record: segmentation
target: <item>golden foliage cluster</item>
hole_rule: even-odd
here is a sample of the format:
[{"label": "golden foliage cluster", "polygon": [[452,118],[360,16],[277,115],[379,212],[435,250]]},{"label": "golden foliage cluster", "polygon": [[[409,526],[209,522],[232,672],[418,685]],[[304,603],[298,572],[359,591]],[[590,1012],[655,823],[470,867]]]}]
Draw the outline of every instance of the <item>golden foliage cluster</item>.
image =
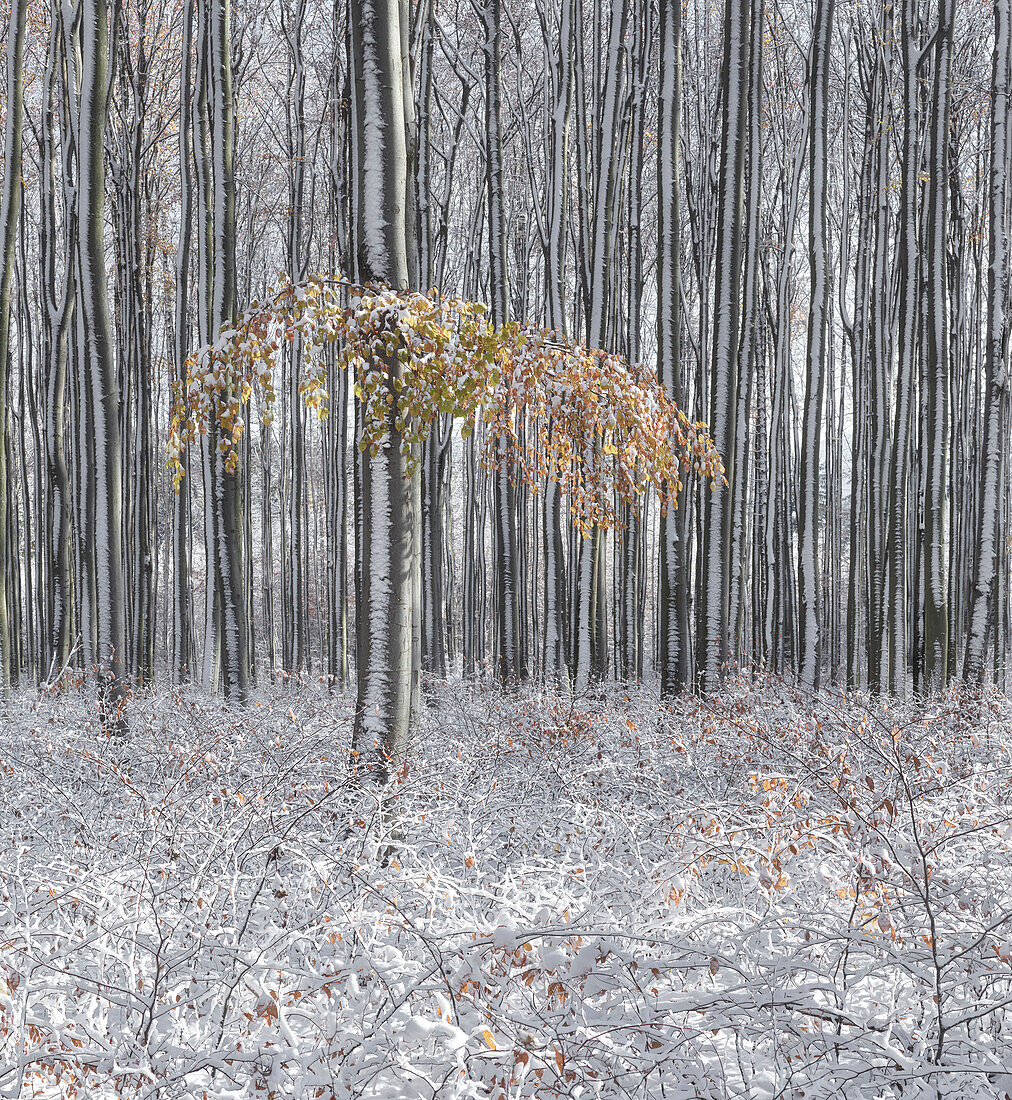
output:
[{"label": "golden foliage cluster", "polygon": [[261,398],[264,424],[271,422],[277,359],[287,343],[304,363],[299,389],[307,406],[323,418],[327,413],[327,363],[355,372],[355,392],[363,407],[360,448],[375,455],[385,446],[399,446],[409,475],[417,468],[418,446],[427,438],[439,413],[459,418],[465,438],[479,428],[481,458],[487,468],[507,467],[536,493],[548,479],[559,484],[580,530],[617,525],[617,502],[630,502],[652,485],[664,507],[676,505],[687,471],[718,483],[724,468],[704,424],[690,421],[648,371],[621,358],[518,322],[492,327],[483,305],[437,294],[353,284],[342,276],[320,276],[296,285],[283,276],[262,302],[255,302],[212,343],[188,358],[185,378],[174,383],[168,456],[178,490],[183,473],[181,458],[186,447],[215,425],[218,447],[230,472],[236,468],[246,406],[254,392]]}]

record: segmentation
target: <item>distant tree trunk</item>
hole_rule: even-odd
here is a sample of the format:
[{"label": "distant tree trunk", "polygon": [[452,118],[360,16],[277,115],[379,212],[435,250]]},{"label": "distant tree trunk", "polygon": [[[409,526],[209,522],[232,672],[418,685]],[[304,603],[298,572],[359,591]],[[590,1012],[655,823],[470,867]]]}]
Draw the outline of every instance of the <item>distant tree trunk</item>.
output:
[{"label": "distant tree trunk", "polygon": [[[445,518],[449,468],[452,454],[452,418],[442,413],[434,420],[430,434],[421,446],[421,562],[421,662],[423,670],[442,679],[447,676],[447,662],[444,560],[446,556]],[[434,4],[427,2],[420,33],[421,39],[418,62],[417,143],[414,177],[414,203],[417,222],[417,269],[414,276],[416,286],[427,290],[433,285],[435,270],[432,180],[432,133],[433,59],[436,36]],[[453,157],[446,164],[447,183],[453,178]]]},{"label": "distant tree trunk", "polygon": [[748,135],[746,156],[744,233],[743,312],[739,358],[741,376],[735,422],[739,425],[733,467],[743,474],[734,483],[732,496],[728,630],[730,635],[730,656],[737,665],[746,665],[753,655],[746,651],[746,617],[749,556],[746,551],[748,536],[750,467],[749,460],[753,450],[751,423],[752,395],[757,356],[759,303],[759,248],[762,231],[761,197],[763,177],[763,54],[765,9],[763,0],[752,0],[749,52]]},{"label": "distant tree trunk", "polygon": [[996,583],[999,566],[999,531],[1002,455],[1007,442],[1003,434],[1006,414],[1008,330],[1006,298],[1009,267],[1008,249],[1007,176],[1010,59],[1012,27],[1010,0],[995,0],[995,40],[992,81],[991,160],[988,187],[988,248],[983,441],[977,511],[977,534],[964,669],[964,679],[979,684],[985,677],[988,647],[997,623]]},{"label": "distant tree trunk", "polygon": [[150,339],[152,296],[145,289],[149,252],[146,247],[144,225],[152,221],[150,203],[144,203],[148,137],[146,130],[152,57],[148,52],[148,0],[143,0],[136,6],[136,34],[132,34],[126,11],[117,5],[115,38],[118,61],[115,91],[119,93],[119,121],[112,134],[110,159],[115,235],[117,373],[121,392],[118,404],[124,461],[123,498],[128,669],[143,683],[150,682],[154,671],[154,513],[152,471],[152,431],[153,377]]},{"label": "distant tree trunk", "polygon": [[[43,169],[40,174],[42,225],[41,267],[46,309],[46,389],[44,433],[47,481],[45,538],[46,542],[46,620],[49,630],[45,673],[59,674],[70,662],[73,618],[73,565],[72,560],[73,498],[64,442],[68,359],[76,296],[74,261],[76,232],[76,206],[72,198],[71,140],[62,141],[61,174],[65,200],[64,269],[62,292],[57,286],[57,195],[55,113],[57,72],[63,65],[62,19],[55,19],[51,33],[45,82],[42,144]],[[61,116],[66,119],[66,98],[61,97]]]},{"label": "distant tree trunk", "polygon": [[[608,339],[608,321],[612,308],[613,259],[619,208],[619,160],[623,119],[622,104],[625,75],[625,38],[629,12],[629,0],[618,0],[610,7],[603,61],[603,86],[599,94],[598,126],[593,136],[593,157],[585,157],[582,169],[590,167],[593,179],[593,211],[585,211],[585,242],[589,247],[585,303],[587,344],[594,349],[604,347]],[[605,677],[609,668],[607,617],[607,552],[603,529],[595,526],[577,539],[573,640],[574,687],[581,692],[593,681]],[[584,440],[588,460],[599,441]],[[586,80],[585,66],[581,66],[581,79]]]},{"label": "distant tree trunk", "polygon": [[[288,552],[284,559],[288,615],[284,650],[286,672],[297,672],[309,667],[308,622],[308,581],[305,530],[306,478],[305,408],[299,389],[301,365],[301,342],[296,341],[288,346],[287,364],[289,385],[288,400],[291,434],[289,452],[290,491],[288,497]],[[288,79],[286,104],[288,171],[288,213],[286,231],[286,263],[291,279],[298,281],[304,277],[308,262],[305,256],[303,214],[306,172],[306,73],[302,40],[307,0],[295,0],[290,6],[287,0],[280,8],[281,27],[288,47]]]},{"label": "distant tree trunk", "polygon": [[[348,370],[340,371],[335,383],[337,393],[326,423],[326,454],[325,473],[328,546],[328,644],[327,667],[331,689],[343,691],[347,688],[349,672],[348,636],[348,528],[349,482],[348,459],[349,432],[348,409],[351,384]],[[348,103],[347,71],[340,66],[347,15],[335,2],[332,10],[334,53],[331,89],[331,144],[329,154],[329,206],[332,229],[328,251],[329,269],[347,271],[350,260],[350,237],[348,201],[350,154],[348,148],[350,125]],[[329,370],[336,369],[336,346],[329,350]]]},{"label": "distant tree trunk", "polygon": [[917,248],[918,146],[919,117],[916,66],[919,52],[916,40],[917,0],[902,0],[900,31],[903,64],[904,110],[897,266],[899,281],[899,332],[892,458],[890,470],[887,539],[887,600],[886,629],[889,669],[888,688],[895,697],[906,697],[908,674],[908,498],[910,478],[911,422],[917,359],[918,299],[921,286]]},{"label": "distant tree trunk", "polygon": [[[546,166],[544,234],[546,308],[548,328],[566,337],[569,330],[566,306],[566,249],[568,236],[569,148],[570,122],[573,98],[573,63],[574,0],[562,0],[556,7],[558,21],[556,33],[550,30],[547,5],[538,8],[546,54],[545,152]],[[544,621],[542,667],[546,682],[562,688],[569,687],[567,623],[566,568],[562,523],[563,503],[559,483],[549,477],[545,481],[542,504],[542,541],[544,557]]]},{"label": "distant tree trunk", "polygon": [[89,450],[95,460],[86,473],[89,500],[88,551],[94,562],[94,588],[91,594],[96,645],[94,657],[102,682],[103,721],[119,728],[118,712],[125,690],[126,637],[125,632],[123,550],[122,469],[119,402],[107,284],[104,229],[105,137],[109,88],[109,20],[106,0],[83,0],[78,83],[80,98],[77,151],[79,156],[78,291],[84,377],[81,385],[87,396]]},{"label": "distant tree trunk", "polygon": [[422,469],[422,538],[421,543],[422,591],[422,664],[425,671],[444,679],[447,674],[447,662],[444,607],[445,591],[444,577],[445,533],[444,517],[448,462],[452,445],[452,424],[440,416],[433,425],[432,433],[423,446]]},{"label": "distant tree trunk", "polygon": [[[236,317],[235,201],[232,80],[230,46],[230,0],[202,0],[207,57],[206,72],[210,140],[210,330],[213,337]],[[208,479],[204,488],[210,515],[209,584],[213,581],[223,690],[227,701],[243,704],[247,699],[249,662],[244,583],[241,484],[239,470],[229,470],[215,432],[209,432],[205,469]]]},{"label": "distant tree trunk", "polygon": [[891,77],[888,64],[893,36],[891,8],[883,8],[878,32],[884,45],[875,61],[872,98],[876,130],[872,163],[874,175],[870,185],[874,201],[872,238],[873,251],[869,311],[869,425],[867,522],[868,598],[868,683],[871,691],[878,692],[888,680],[888,647],[886,637],[888,587],[887,583],[886,534],[888,511],[888,475],[892,446],[890,427],[890,362],[892,355],[892,327],[890,310],[893,293],[893,270],[889,255],[889,199],[891,127],[887,120],[889,111],[888,90]]},{"label": "distant tree trunk", "polygon": [[[496,448],[498,466],[493,475],[494,508],[493,531],[494,536],[496,669],[500,682],[511,683],[526,679],[526,664],[521,651],[521,629],[519,581],[519,542],[517,524],[517,490],[510,444],[501,436]],[[501,100],[501,0],[484,0],[481,13],[485,38],[485,171],[486,175],[491,319],[495,326],[503,326],[509,320],[509,292],[506,258],[505,198],[503,188]]]},{"label": "distant tree trunk", "polygon": [[[197,0],[198,43],[196,53],[196,74],[192,113],[197,237],[196,259],[197,273],[196,314],[198,341],[204,347],[213,339],[212,320],[212,171],[210,146],[208,21],[207,0]],[[203,643],[201,682],[205,690],[212,691],[217,687],[220,662],[220,606],[214,578],[214,511],[210,455],[215,445],[216,430],[213,421],[200,441],[199,452],[204,493],[203,523],[205,568]]]},{"label": "distant tree trunk", "polygon": [[8,430],[8,397],[11,364],[10,327],[12,289],[21,200],[21,152],[23,109],[23,60],[28,0],[11,0],[7,44],[7,100],[3,188],[0,200],[0,237],[3,243],[0,258],[0,688],[5,699],[9,695],[12,675],[12,651],[9,606],[8,576],[11,570],[10,543],[8,528],[8,472],[6,448],[3,443]]},{"label": "distant tree trunk", "polygon": [[747,114],[750,5],[746,0],[724,0],[724,49],[721,73],[721,132],[718,176],[716,262],[714,290],[714,325],[710,383],[710,431],[726,468],[728,489],[703,490],[703,535],[696,650],[698,678],[702,687],[713,685],[729,655],[729,598],[733,479],[746,473],[734,469],[738,383],[737,355],[741,308],[740,303],[744,155],[747,136]]},{"label": "distant tree trunk", "polygon": [[923,429],[925,487],[924,492],[924,682],[929,691],[939,690],[949,679],[949,502],[948,497],[950,418],[950,337],[948,283],[948,243],[950,78],[955,0],[939,0],[929,137],[928,164],[927,259],[928,273],[926,333],[927,351],[926,422]]},{"label": "distant tree trunk", "polygon": [[[841,314],[851,353],[850,407],[851,411],[849,550],[846,641],[846,687],[855,691],[861,686],[862,628],[867,619],[867,543],[863,536],[863,514],[867,499],[867,467],[866,454],[869,431],[867,408],[869,340],[870,280],[872,237],[871,169],[875,146],[875,120],[871,111],[866,111],[857,179],[857,223],[854,229],[849,182],[851,109],[849,89],[845,96],[843,134],[845,195],[841,229],[842,253],[838,289]],[[846,299],[849,268],[849,245],[852,231],[856,240],[854,272],[853,315],[848,314]],[[871,102],[871,82],[866,79],[867,102]],[[844,68],[850,75],[849,59]]]},{"label": "distant tree trunk", "polygon": [[[659,32],[659,84],[657,150],[658,191],[657,332],[658,382],[679,407],[685,404],[681,362],[680,257],[680,204],[678,152],[681,104],[681,0],[661,0]],[[662,695],[671,696],[688,688],[691,674],[691,648],[689,618],[688,567],[684,507],[677,512],[669,506],[661,515],[659,533],[659,658]]]},{"label": "distant tree trunk", "polygon": [[800,544],[799,573],[799,625],[800,663],[798,671],[802,684],[817,689],[820,685],[822,657],[822,580],[819,547],[821,456],[827,368],[827,331],[830,296],[827,248],[827,103],[834,0],[817,0],[809,70],[809,127],[808,136],[810,165],[809,226],[809,254],[811,281],[805,400],[801,445],[799,511]]},{"label": "distant tree trunk", "polygon": [[[624,326],[620,318],[616,325],[617,330],[624,329],[626,357],[630,363],[639,364],[642,359],[642,326],[644,275],[642,236],[644,146],[646,129],[647,87],[653,30],[647,19],[636,24],[631,38],[629,63],[631,84],[628,107],[629,126],[625,248],[624,258],[626,302]],[[645,497],[635,501],[620,503],[621,528],[616,532],[615,561],[615,673],[622,679],[641,679],[643,675],[645,630],[643,609],[646,585],[645,568]]]},{"label": "distant tree trunk", "polygon": [[[179,115],[180,205],[179,232],[175,262],[175,341],[173,369],[175,379],[184,380],[188,340],[188,277],[193,215],[191,157],[192,119],[191,114],[192,66],[191,62],[193,13],[191,0],[185,0],[182,16],[182,33]],[[193,674],[193,656],[191,648],[191,618],[189,550],[190,512],[189,479],[185,477],[172,503],[172,591],[173,599],[171,660],[174,681],[180,683]],[[189,473],[189,454],[184,454],[184,475]]]}]

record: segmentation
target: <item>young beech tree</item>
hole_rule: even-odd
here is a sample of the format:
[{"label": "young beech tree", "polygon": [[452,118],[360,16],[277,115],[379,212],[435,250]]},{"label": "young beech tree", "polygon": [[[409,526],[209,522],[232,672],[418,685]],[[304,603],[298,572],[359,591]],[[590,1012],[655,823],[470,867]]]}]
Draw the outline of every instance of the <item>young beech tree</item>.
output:
[{"label": "young beech tree", "polygon": [[[516,322],[494,327],[485,319],[485,306],[387,287],[354,285],[342,278],[317,278],[298,286],[286,281],[248,309],[212,343],[188,359],[185,380],[176,384],[168,455],[179,485],[183,450],[215,425],[226,445],[224,460],[233,472],[238,465],[244,403],[257,391],[269,418],[279,351],[299,338],[305,370],[300,389],[309,408],[325,413],[326,344],[336,344],[336,366],[355,371],[363,481],[360,509],[367,518],[359,550],[363,583],[357,603],[359,674],[357,748],[371,751],[373,740],[388,760],[399,761],[408,744],[413,651],[410,642],[410,607],[414,546],[409,513],[412,484],[418,477],[418,449],[442,414],[463,420],[462,434],[470,436],[479,420],[486,426],[479,456],[486,467],[498,472],[507,452],[513,475],[533,492],[549,480],[569,499],[573,521],[581,533],[614,528],[624,505],[652,486],[665,509],[676,506],[687,470],[719,482],[724,471],[709,435],[681,412],[652,375],[616,356],[581,346]],[[517,420],[526,426],[521,446],[514,429]]]}]

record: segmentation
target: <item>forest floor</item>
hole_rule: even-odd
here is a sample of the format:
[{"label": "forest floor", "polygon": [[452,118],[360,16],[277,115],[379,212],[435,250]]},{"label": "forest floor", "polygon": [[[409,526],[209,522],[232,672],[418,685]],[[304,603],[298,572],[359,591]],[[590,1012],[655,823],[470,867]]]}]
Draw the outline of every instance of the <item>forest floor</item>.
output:
[{"label": "forest floor", "polygon": [[130,700],[130,737],[112,741],[99,731],[92,704],[81,694],[20,697],[0,736],[0,1087],[3,1097],[643,1098],[990,1098],[1012,1092],[1012,1022],[1012,703],[996,694],[973,700],[959,693],[905,707],[739,681],[718,695],[661,708],[649,690],[609,688],[597,698],[573,701],[452,684],[432,689],[411,763],[383,793],[366,788],[347,770],[350,702],[309,685],[260,692],[247,710],[231,713],[204,695],[165,689]]}]

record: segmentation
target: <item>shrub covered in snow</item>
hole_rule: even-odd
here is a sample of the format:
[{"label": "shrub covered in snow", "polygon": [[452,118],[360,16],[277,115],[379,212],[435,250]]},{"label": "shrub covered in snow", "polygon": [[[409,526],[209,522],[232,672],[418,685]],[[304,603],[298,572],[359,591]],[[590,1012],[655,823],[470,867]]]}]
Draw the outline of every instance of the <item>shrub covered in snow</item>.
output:
[{"label": "shrub covered in snow", "polygon": [[1011,1087],[1012,1039],[1005,1017],[1012,1002],[1012,711],[1003,699],[950,696],[908,709],[742,681],[717,696],[662,707],[645,690],[570,701],[527,693],[497,695],[459,684],[433,688],[413,758],[385,791],[371,789],[348,763],[349,703],[309,688],[261,694],[247,711],[229,713],[207,698],[166,690],[130,701],[130,738],[107,740],[82,696],[22,697],[0,735],[0,1095],[10,1097],[576,1098],[991,1098]]}]

